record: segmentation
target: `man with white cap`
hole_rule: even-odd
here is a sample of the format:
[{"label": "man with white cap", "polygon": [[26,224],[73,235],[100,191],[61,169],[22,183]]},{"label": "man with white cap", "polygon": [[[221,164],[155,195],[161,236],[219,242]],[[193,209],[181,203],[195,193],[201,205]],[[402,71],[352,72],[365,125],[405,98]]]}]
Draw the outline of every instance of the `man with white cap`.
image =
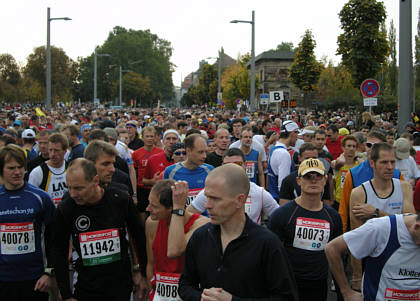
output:
[{"label": "man with white cap", "polygon": [[279,201],[279,193],[282,182],[282,180],[294,170],[294,167],[292,163],[291,157],[289,153],[288,148],[295,145],[299,130],[299,126],[293,121],[289,120],[283,123],[280,130],[280,137],[278,141],[275,146],[271,149],[270,153],[270,157],[268,167],[268,189],[271,194],[276,201]]},{"label": "man with white cap", "polygon": [[420,178],[420,171],[414,159],[410,155],[410,143],[407,139],[403,138],[398,138],[394,143],[395,152],[396,158],[396,168],[401,171],[402,175],[403,175],[405,180],[409,182],[414,189],[417,178]]},{"label": "man with white cap", "polygon": [[324,249],[326,245],[329,241],[342,234],[342,226],[341,219],[337,211],[323,203],[321,198],[328,176],[322,162],[319,159],[311,158],[302,162],[299,167],[297,177],[297,181],[301,189],[301,195],[294,200],[287,203],[274,211],[269,222],[268,228],[276,234],[284,244],[288,257],[293,269],[298,289],[299,297],[300,301],[313,300],[326,300],[328,291],[328,263],[325,256]]},{"label": "man with white cap", "polygon": [[34,150],[36,134],[35,133],[32,129],[26,129],[22,132],[23,146],[22,148],[26,151],[27,155],[27,161],[29,161],[36,158],[37,156],[36,152]]}]

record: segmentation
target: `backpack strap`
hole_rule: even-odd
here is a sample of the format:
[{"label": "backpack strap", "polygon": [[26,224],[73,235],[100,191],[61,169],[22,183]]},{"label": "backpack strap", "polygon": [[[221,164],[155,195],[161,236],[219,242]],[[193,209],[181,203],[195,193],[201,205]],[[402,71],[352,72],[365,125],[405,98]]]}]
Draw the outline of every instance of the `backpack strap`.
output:
[{"label": "backpack strap", "polygon": [[51,176],[51,174],[50,170],[48,166],[44,161],[40,166],[40,167],[42,171],[43,175],[41,183],[39,187],[42,190],[47,191],[49,185],[49,181]]}]

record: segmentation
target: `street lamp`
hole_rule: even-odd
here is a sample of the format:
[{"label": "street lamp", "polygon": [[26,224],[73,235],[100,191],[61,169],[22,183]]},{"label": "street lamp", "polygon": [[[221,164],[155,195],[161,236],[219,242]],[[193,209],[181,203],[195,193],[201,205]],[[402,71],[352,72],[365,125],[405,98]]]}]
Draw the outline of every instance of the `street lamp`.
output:
[{"label": "street lamp", "polygon": [[97,98],[97,56],[103,57],[106,56],[110,57],[110,54],[105,54],[107,53],[101,54],[97,54],[97,47],[95,47],[94,60],[94,89],[93,102],[94,100],[94,103]]},{"label": "street lamp", "polygon": [[119,105],[122,106],[122,73],[125,72],[131,72],[131,70],[123,70],[121,64],[119,67]]},{"label": "street lamp", "polygon": [[221,63],[222,65],[221,58],[221,53],[222,52],[218,51],[219,56],[217,57],[209,57],[206,59],[217,59],[218,61],[218,98],[217,96],[218,100],[221,92]]},{"label": "street lamp", "polygon": [[252,29],[251,54],[251,83],[250,92],[251,90],[250,100],[251,110],[255,110],[257,108],[257,104],[255,101],[255,13],[256,12],[252,11],[252,20],[250,21],[238,20],[233,20],[229,22],[232,23],[248,23],[252,25]]},{"label": "street lamp", "polygon": [[51,59],[50,38],[50,22],[54,20],[63,20],[68,21],[73,19],[66,17],[54,18],[50,18],[50,9],[48,6],[47,11],[47,38],[46,59],[46,104],[47,110],[51,110]]}]

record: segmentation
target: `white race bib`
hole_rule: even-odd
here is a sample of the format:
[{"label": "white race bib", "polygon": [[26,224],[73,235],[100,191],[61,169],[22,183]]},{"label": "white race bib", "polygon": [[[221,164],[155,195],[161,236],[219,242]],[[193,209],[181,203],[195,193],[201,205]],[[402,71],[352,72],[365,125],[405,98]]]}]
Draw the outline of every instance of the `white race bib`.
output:
[{"label": "white race bib", "polygon": [[106,230],[96,231],[90,232],[80,233],[79,238],[81,253],[84,266],[92,266],[111,263],[120,260],[120,242],[119,233],[118,229],[108,229]]},{"label": "white race bib", "polygon": [[293,243],[294,247],[311,251],[320,251],[324,249],[329,240],[330,232],[330,224],[328,221],[316,219],[306,218],[301,217],[296,219],[296,224],[295,235]]},{"label": "white race bib", "polygon": [[420,290],[403,290],[388,288],[386,288],[385,294],[384,301],[419,301],[420,299]]},{"label": "white race bib", "polygon": [[154,296],[153,301],[182,301],[178,294],[178,285],[180,274],[174,273],[169,273],[157,272],[155,276],[156,282],[156,287]]},{"label": "white race bib", "polygon": [[35,241],[34,226],[32,222],[27,222],[25,223],[6,223],[0,224],[0,234],[1,238],[0,247],[2,255],[14,255],[25,254],[35,252]]},{"label": "white race bib", "polygon": [[249,178],[253,178],[255,175],[255,162],[253,161],[247,161],[246,164],[246,173],[248,177]]},{"label": "white race bib", "polygon": [[341,174],[341,179],[340,179],[341,181],[340,186],[341,184],[341,188],[343,188],[346,175],[347,175],[348,171],[346,170],[347,171],[342,171]]},{"label": "white race bib", "polygon": [[244,210],[247,215],[250,216],[251,212],[251,207],[252,203],[251,201],[251,197],[249,194],[248,196],[245,203]]},{"label": "white race bib", "polygon": [[200,192],[203,188],[199,188],[195,189],[189,189],[187,201],[186,203],[186,207],[187,207],[194,201],[196,197]]}]

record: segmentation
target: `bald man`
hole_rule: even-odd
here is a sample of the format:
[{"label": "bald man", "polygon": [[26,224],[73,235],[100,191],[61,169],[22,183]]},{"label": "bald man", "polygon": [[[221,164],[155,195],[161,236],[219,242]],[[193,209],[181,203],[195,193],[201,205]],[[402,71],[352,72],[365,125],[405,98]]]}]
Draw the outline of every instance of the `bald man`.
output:
[{"label": "bald man", "polygon": [[229,301],[235,298],[248,298],[264,300],[272,299],[285,300],[298,300],[294,277],[281,242],[273,233],[251,221],[245,214],[244,207],[250,188],[249,180],[243,168],[233,163],[221,166],[210,172],[205,181],[206,208],[210,216],[210,222],[195,231],[190,240],[186,249],[184,270],[179,283],[179,295],[183,301]]}]

